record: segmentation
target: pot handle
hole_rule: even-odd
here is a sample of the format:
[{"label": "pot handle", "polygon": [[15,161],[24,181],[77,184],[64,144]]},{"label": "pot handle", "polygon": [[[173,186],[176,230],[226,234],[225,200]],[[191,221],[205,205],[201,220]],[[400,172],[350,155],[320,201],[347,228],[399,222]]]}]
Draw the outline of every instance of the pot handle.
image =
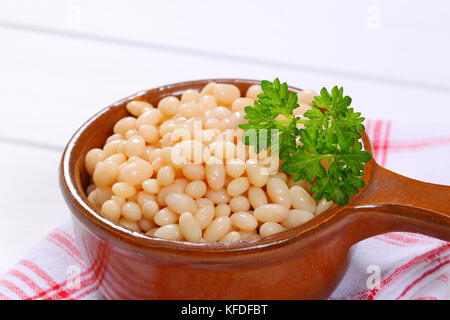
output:
[{"label": "pot handle", "polygon": [[357,219],[358,224],[353,224],[353,243],[381,233],[400,231],[419,233],[441,239],[450,242],[450,186],[439,185],[424,182],[405,177],[383,168],[373,161],[371,177],[367,187],[362,193],[351,202],[347,208],[351,212],[350,216]]}]

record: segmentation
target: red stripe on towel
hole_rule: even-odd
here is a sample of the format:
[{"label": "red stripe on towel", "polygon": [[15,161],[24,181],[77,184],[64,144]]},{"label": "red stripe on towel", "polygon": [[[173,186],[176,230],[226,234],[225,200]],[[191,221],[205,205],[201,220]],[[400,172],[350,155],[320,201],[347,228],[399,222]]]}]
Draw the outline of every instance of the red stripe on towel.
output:
[{"label": "red stripe on towel", "polygon": [[446,250],[450,249],[450,243],[446,243],[433,250],[424,253],[415,257],[408,262],[402,265],[389,274],[389,276],[382,281],[379,286],[371,290],[367,289],[361,291],[355,294],[351,297],[344,297],[344,298],[367,299],[372,300],[380,291],[382,289],[387,286],[400,275],[407,271],[411,268],[424,261],[429,260],[435,258],[439,255]]},{"label": "red stripe on towel", "polygon": [[405,295],[411,289],[425,278],[434,273],[440,269],[444,266],[450,263],[450,260],[446,260],[438,265],[432,269],[424,273],[418,278],[405,288],[405,290],[399,295],[397,299],[399,299]]},{"label": "red stripe on towel", "polygon": [[392,150],[398,151],[409,150],[413,150],[420,149],[428,147],[432,147],[437,145],[450,144],[450,137],[434,137],[436,138],[432,138],[416,140],[405,141],[401,140],[395,140],[391,141],[389,148]]},{"label": "red stripe on towel", "polygon": [[37,285],[34,281],[25,274],[18,270],[14,269],[12,269],[8,274],[18,279],[23,283],[25,284],[30,288],[36,293],[38,293],[42,291],[43,289]]},{"label": "red stripe on towel", "polygon": [[389,120],[386,124],[385,128],[385,132],[384,141],[382,147],[382,153],[380,165],[384,166],[386,165],[388,150],[389,140],[389,138],[391,123]]},{"label": "red stripe on towel", "polygon": [[[101,264],[102,258],[98,257],[93,265],[89,268],[84,271],[80,274],[80,289],[64,289],[67,285],[67,279],[61,283],[53,285],[52,287],[42,292],[38,295],[31,298],[32,299],[57,299],[63,289],[65,293],[65,299],[70,299],[72,294],[79,292],[83,290],[88,286],[96,282],[97,274],[97,269]],[[61,247],[68,255],[71,251],[72,247],[68,248]],[[100,254],[104,253],[103,249]],[[54,294],[53,291],[57,291]]]},{"label": "red stripe on towel", "polygon": [[69,249],[78,259],[82,261],[82,256],[79,250],[74,244],[73,240],[67,238],[67,236],[63,234],[60,234],[58,230],[55,230],[54,234],[53,232],[53,237],[57,239]]},{"label": "red stripe on towel", "polygon": [[[38,266],[31,261],[27,260],[23,260],[22,259],[21,264],[26,267],[37,275],[47,283],[50,287],[55,288],[52,290],[59,289],[60,289],[61,285],[57,283],[54,279]],[[65,298],[69,295],[66,291],[62,290],[58,293],[60,298]]]},{"label": "red stripe on towel", "polygon": [[27,299],[28,297],[28,295],[20,288],[14,284],[14,283],[7,280],[0,280],[0,284],[16,295],[21,299]]},{"label": "red stripe on towel", "polygon": [[383,122],[381,120],[377,120],[375,123],[374,127],[373,138],[373,144],[372,144],[374,151],[374,156],[377,161],[380,153],[380,137],[381,133],[382,125]]}]

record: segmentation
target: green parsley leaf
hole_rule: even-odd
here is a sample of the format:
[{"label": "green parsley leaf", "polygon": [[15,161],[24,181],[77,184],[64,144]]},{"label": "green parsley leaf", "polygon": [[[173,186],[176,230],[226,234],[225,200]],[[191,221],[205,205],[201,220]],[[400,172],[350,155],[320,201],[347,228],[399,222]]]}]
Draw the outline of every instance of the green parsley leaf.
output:
[{"label": "green parsley leaf", "polygon": [[[268,150],[279,153],[280,159],[284,161],[281,167],[282,171],[291,175],[294,180],[305,179],[314,184],[311,188],[316,201],[324,197],[329,201],[333,200],[340,205],[346,205],[351,197],[366,185],[361,177],[364,173],[364,164],[371,160],[371,155],[362,148],[360,131],[365,131],[362,114],[349,107],[352,101],[350,97],[343,95],[343,88],[333,87],[330,94],[325,87],[320,91],[320,95],[314,98],[313,107],[304,114],[305,118],[296,117],[292,112],[299,106],[296,93],[288,93],[288,85],[276,78],[273,83],[266,81],[262,81],[261,86],[263,91],[253,105],[245,108],[247,123],[239,126],[246,131],[243,136],[244,143],[253,146],[258,153],[263,150]],[[304,124],[304,129],[298,129],[299,122]]]}]

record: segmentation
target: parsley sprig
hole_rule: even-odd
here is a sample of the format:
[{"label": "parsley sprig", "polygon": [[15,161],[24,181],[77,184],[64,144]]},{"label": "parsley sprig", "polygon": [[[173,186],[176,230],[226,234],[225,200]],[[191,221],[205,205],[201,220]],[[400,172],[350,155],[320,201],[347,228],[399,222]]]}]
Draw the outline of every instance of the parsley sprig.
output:
[{"label": "parsley sprig", "polygon": [[[305,179],[314,183],[311,189],[317,201],[324,197],[329,201],[333,199],[340,205],[344,205],[348,203],[351,196],[359,192],[365,185],[362,176],[364,172],[364,164],[370,160],[371,156],[367,151],[363,150],[360,132],[365,130],[362,114],[350,108],[351,98],[343,95],[343,88],[333,87],[330,94],[325,87],[320,92],[320,96],[314,97],[313,107],[304,114],[305,118],[294,116],[294,110],[299,106],[296,93],[288,93],[288,85],[276,78],[273,83],[269,81],[262,81],[261,86],[263,91],[253,105],[245,108],[247,123],[239,126],[246,131],[243,137],[244,143],[252,145],[257,153],[265,149],[278,153],[279,157],[283,162],[281,169],[292,176],[294,180]],[[252,134],[256,133],[257,139],[250,139],[247,133],[253,128]],[[299,123],[305,126],[301,129],[297,128]]]}]

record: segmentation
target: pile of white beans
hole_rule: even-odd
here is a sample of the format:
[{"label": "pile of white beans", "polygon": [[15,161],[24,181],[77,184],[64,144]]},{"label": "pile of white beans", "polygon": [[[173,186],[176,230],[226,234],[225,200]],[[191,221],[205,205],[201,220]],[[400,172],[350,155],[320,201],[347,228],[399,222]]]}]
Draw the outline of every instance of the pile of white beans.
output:
[{"label": "pile of white beans", "polygon": [[[252,85],[243,98],[237,86],[210,82],[200,91],[188,90],[179,98],[172,96],[162,98],[156,107],[145,101],[131,101],[126,106],[130,115],[118,121],[102,149],[96,148],[89,151],[85,158],[85,167],[92,180],[86,192],[90,203],[98,209],[104,217],[129,229],[149,236],[171,240],[195,242],[229,242],[256,239],[274,234],[300,225],[329,208],[333,204],[325,199],[316,202],[309,192],[310,184],[303,180],[294,182],[292,178],[279,170],[279,163],[267,174],[263,174],[264,164],[274,156],[266,153],[255,155],[253,149],[241,143],[243,131],[237,125],[246,121],[244,107],[252,104],[262,90],[259,85]],[[300,106],[294,113],[299,116],[309,109],[315,92],[311,90],[305,90],[298,94]],[[175,150],[190,151],[181,154],[183,161],[174,161]]]}]

